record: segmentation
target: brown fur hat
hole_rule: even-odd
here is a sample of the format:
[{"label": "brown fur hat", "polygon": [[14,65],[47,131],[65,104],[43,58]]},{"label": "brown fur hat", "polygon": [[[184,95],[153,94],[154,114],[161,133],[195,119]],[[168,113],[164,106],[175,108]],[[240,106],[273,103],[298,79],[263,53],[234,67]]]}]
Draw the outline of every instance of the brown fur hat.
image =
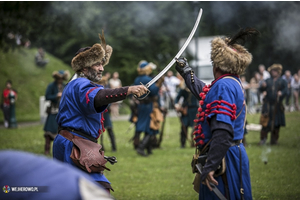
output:
[{"label": "brown fur hat", "polygon": [[102,30],[102,34],[103,35],[99,34],[100,41],[101,39],[101,44],[97,43],[92,46],[93,47],[88,47],[80,49],[75,55],[71,62],[72,69],[76,72],[80,71],[81,70],[85,67],[90,67],[95,64],[99,62],[103,64],[103,66],[107,65],[111,56],[113,50],[111,46],[107,45],[106,44],[103,31]]},{"label": "brown fur hat", "polygon": [[282,68],[283,68],[281,64],[274,64],[272,65],[268,68],[269,73],[270,72],[272,71],[270,70],[275,70],[279,72],[280,75],[282,72]]},{"label": "brown fur hat", "polygon": [[65,70],[58,70],[60,71],[55,71],[52,73],[52,77],[56,79],[57,78],[61,78],[66,81],[67,80],[68,80],[70,76],[70,72],[67,70],[63,71]]},{"label": "brown fur hat", "polygon": [[252,56],[242,45],[238,44],[228,45],[228,44],[230,40],[229,38],[222,39],[224,38],[216,37],[218,38],[213,39],[211,43],[211,61],[213,62],[213,66],[220,68],[223,72],[240,75],[244,73],[244,72],[248,66],[252,61]]}]

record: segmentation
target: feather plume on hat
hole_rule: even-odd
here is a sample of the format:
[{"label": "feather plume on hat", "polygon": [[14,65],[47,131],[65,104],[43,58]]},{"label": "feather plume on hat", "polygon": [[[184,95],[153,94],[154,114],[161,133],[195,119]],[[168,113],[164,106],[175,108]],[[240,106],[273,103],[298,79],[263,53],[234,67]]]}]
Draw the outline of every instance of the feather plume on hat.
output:
[{"label": "feather plume on hat", "polygon": [[103,66],[107,65],[112,54],[113,50],[111,46],[107,45],[105,39],[104,35],[104,31],[102,29],[102,34],[103,35],[99,34],[99,38],[101,42],[100,44],[98,43],[95,44],[91,47],[87,47],[79,49],[76,53],[74,58],[72,59],[71,64],[72,68],[75,72],[79,71],[85,67],[90,67],[97,63],[102,63]]},{"label": "feather plume on hat", "polygon": [[211,45],[212,49],[211,50],[211,60],[214,66],[222,70],[223,72],[228,73],[240,75],[244,73],[244,72],[248,66],[252,61],[252,55],[243,47],[243,43],[251,36],[257,35],[260,33],[256,29],[250,28],[240,29],[239,32],[232,37],[222,38],[218,37],[212,40]]}]

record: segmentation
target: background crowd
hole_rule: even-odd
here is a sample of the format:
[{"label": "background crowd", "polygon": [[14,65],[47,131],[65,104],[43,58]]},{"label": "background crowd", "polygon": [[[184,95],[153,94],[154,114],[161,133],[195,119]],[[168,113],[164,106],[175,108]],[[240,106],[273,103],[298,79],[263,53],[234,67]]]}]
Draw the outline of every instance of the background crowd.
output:
[{"label": "background crowd", "polygon": [[[248,82],[245,76],[241,76],[242,83],[244,88],[246,92],[245,97],[248,107],[248,113],[252,114],[253,113],[259,113],[261,110],[261,108],[266,92],[261,92],[259,88],[261,87],[262,83],[271,77],[269,72],[267,71],[265,66],[262,64],[258,66],[258,71],[255,71],[253,75]],[[281,78],[286,81],[287,85],[287,92],[284,101],[285,111],[299,111],[299,97],[300,83],[299,79],[300,73],[300,69],[293,73],[289,70],[285,70],[283,74],[281,74]]]}]

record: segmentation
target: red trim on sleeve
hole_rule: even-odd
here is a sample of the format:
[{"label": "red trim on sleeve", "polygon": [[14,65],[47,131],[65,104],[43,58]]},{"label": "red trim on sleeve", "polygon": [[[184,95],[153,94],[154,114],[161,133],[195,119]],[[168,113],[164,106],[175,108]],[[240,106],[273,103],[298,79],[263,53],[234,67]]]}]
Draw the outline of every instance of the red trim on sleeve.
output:
[{"label": "red trim on sleeve", "polygon": [[86,94],[86,104],[88,104],[90,100],[88,96],[92,91],[98,88],[99,87],[93,87],[95,88],[91,88]]}]

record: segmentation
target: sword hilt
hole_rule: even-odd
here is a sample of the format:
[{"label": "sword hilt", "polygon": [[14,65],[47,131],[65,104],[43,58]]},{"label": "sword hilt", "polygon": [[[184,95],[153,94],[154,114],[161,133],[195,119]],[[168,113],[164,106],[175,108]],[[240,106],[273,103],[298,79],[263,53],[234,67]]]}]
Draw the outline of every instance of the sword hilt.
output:
[{"label": "sword hilt", "polygon": [[176,61],[181,68],[185,67],[185,63],[187,60],[185,57],[183,58],[185,62],[182,62],[177,59],[179,58],[175,58]]},{"label": "sword hilt", "polygon": [[142,83],[140,81],[141,85],[142,85],[146,87],[147,89],[147,93],[143,95],[140,97],[139,98],[136,94],[132,95],[138,100],[142,100],[146,98],[150,93],[150,91],[147,86],[146,86]]},{"label": "sword hilt", "polygon": [[105,159],[109,162],[111,162],[109,163],[113,165],[118,162],[117,161],[117,160],[115,156],[107,157],[109,156],[104,156]]}]

